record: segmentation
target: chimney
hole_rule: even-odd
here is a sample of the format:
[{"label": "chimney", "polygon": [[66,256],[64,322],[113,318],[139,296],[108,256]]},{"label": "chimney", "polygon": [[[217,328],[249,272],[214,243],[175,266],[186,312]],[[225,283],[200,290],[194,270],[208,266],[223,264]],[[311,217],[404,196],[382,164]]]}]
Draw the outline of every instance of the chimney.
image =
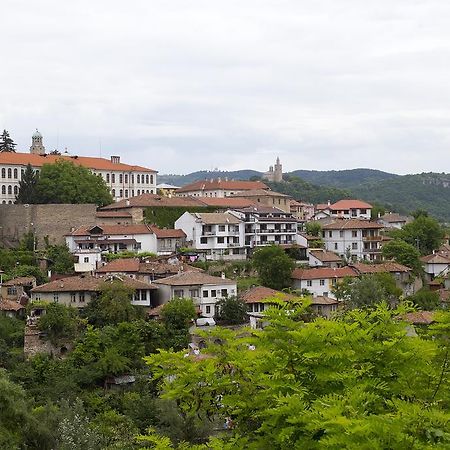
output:
[{"label": "chimney", "polygon": [[331,204],[330,200],[328,200],[327,205],[330,206]]},{"label": "chimney", "polygon": [[120,156],[111,156],[111,162],[114,164],[119,164],[120,162]]},{"label": "chimney", "polygon": [[224,279],[225,279],[225,273],[223,272],[221,272],[221,278]]},{"label": "chimney", "polygon": [[130,201],[128,198],[126,201],[126,206],[130,206]]}]

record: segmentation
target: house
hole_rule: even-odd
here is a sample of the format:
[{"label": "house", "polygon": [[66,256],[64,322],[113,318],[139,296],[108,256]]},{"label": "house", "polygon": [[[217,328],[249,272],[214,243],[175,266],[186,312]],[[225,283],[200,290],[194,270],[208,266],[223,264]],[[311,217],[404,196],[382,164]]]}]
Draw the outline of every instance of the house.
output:
[{"label": "house", "polygon": [[361,219],[370,220],[371,218],[372,205],[366,202],[360,200],[348,199],[343,199],[345,200],[340,200],[330,205],[329,208],[333,217],[345,219]]},{"label": "house", "polygon": [[20,302],[24,297],[27,301],[30,297],[31,289],[36,286],[36,278],[31,276],[27,276],[23,277],[17,277],[5,282],[0,285],[0,297],[5,300]]},{"label": "house", "polygon": [[290,206],[291,198],[287,195],[268,190],[269,189],[263,189],[255,189],[247,190],[239,192],[235,192],[231,197],[238,198],[244,198],[250,200],[259,206],[274,207],[280,209],[286,213],[290,214],[291,210]]},{"label": "house", "polygon": [[15,317],[17,318],[24,317],[26,309],[24,305],[22,305],[19,301],[9,300],[4,298],[0,298],[0,314],[11,318]]},{"label": "house", "polygon": [[337,219],[332,223],[322,226],[322,232],[325,248],[338,254],[343,258],[354,261],[361,260],[368,260],[373,261],[381,259],[381,248],[382,236],[379,232],[384,228],[380,224],[368,220],[354,219]]},{"label": "house", "polygon": [[216,277],[202,272],[189,271],[154,281],[153,285],[157,285],[159,289],[157,295],[159,304],[164,304],[175,298],[191,298],[198,307],[204,317],[213,317],[216,313],[216,303],[221,299],[230,296],[235,296],[237,292],[237,286],[235,281],[220,277]]},{"label": "house", "polygon": [[120,161],[120,156],[113,156],[109,159],[94,157],[46,154],[42,135],[36,130],[32,137],[32,144],[30,148],[30,153],[8,152],[0,152],[0,203],[14,203],[19,189],[19,184],[25,172],[26,167],[29,163],[37,174],[44,164],[53,164],[59,161],[68,161],[88,169],[94,174],[102,178],[108,187],[115,201],[130,197],[140,193],[156,193],[156,170],[134,165],[125,164]]},{"label": "house", "polygon": [[414,276],[412,270],[408,267],[393,261],[387,261],[379,264],[353,263],[349,266],[354,269],[359,275],[368,275],[378,273],[389,273],[395,278],[396,286],[402,290],[404,296],[410,296],[412,295],[422,288],[422,280],[418,277]]},{"label": "house", "polygon": [[443,251],[438,251],[420,258],[423,265],[428,280],[431,281],[438,277],[443,277],[450,273],[450,256],[447,252]]},{"label": "house", "polygon": [[303,269],[299,268],[295,269],[292,274],[293,288],[301,291],[306,290],[314,297],[327,297],[334,298],[333,289],[342,280],[347,277],[356,277],[357,275],[356,271],[349,267],[336,268],[318,267],[319,268]]},{"label": "house", "polygon": [[189,245],[196,249],[205,251],[206,259],[211,260],[226,259],[230,260],[235,259],[246,259],[244,235],[244,222],[230,212],[220,213],[195,213],[185,212],[175,223],[175,227],[180,228],[186,234]]},{"label": "house", "polygon": [[320,248],[318,249],[308,249],[307,252],[308,259],[308,263],[310,267],[319,267],[324,266],[333,268],[343,266],[344,262],[340,256],[335,253]]},{"label": "house", "polygon": [[109,275],[126,276],[150,283],[156,280],[187,271],[191,271],[202,272],[202,269],[197,268],[181,262],[176,258],[148,258],[141,260],[138,258],[120,258],[111,261],[98,268],[95,272],[96,276],[104,277]]},{"label": "house", "polygon": [[339,305],[339,301],[333,298],[325,296],[315,296],[317,297],[312,297],[310,306],[313,312],[319,316],[329,319],[335,314],[338,309]]},{"label": "house", "polygon": [[297,200],[290,200],[290,212],[298,221],[305,222],[312,220],[314,215],[315,211],[314,205],[309,203],[296,201]]},{"label": "house", "polygon": [[168,229],[164,228],[162,229],[152,224],[149,228],[154,234],[156,238],[156,255],[170,255],[176,252],[180,248],[185,247],[186,243],[186,234],[183,230],[179,229]]},{"label": "house", "polygon": [[217,178],[219,179],[201,180],[189,184],[178,189],[175,195],[182,197],[214,197],[223,198],[234,194],[238,192],[258,189],[265,190],[269,189],[267,185],[260,181],[252,181],[232,180]]},{"label": "house", "polygon": [[405,225],[413,220],[413,217],[403,216],[397,213],[391,213],[391,212],[386,214],[378,216],[377,222],[387,229],[401,229]]},{"label": "house", "polygon": [[129,225],[133,224],[133,218],[130,212],[123,211],[97,211],[95,215],[96,221],[100,225]]},{"label": "house", "polygon": [[154,285],[128,277],[112,277],[102,278],[82,275],[80,276],[68,277],[50,282],[36,287],[31,290],[31,297],[33,302],[39,301],[54,302],[78,308],[84,308],[86,305],[100,294],[103,288],[114,281],[120,281],[125,286],[134,290],[132,304],[138,306],[152,307],[156,306],[156,292],[159,288]]}]

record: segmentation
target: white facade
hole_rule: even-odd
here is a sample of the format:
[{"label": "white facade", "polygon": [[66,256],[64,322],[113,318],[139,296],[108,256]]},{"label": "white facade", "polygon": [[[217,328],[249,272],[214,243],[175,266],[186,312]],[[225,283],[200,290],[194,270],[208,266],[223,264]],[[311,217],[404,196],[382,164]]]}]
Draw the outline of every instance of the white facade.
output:
[{"label": "white facade", "polygon": [[336,278],[331,279],[326,277],[318,279],[306,279],[302,280],[294,279],[293,284],[294,289],[300,290],[305,289],[309,291],[313,297],[322,296],[333,298],[335,297],[331,289],[338,283]]}]

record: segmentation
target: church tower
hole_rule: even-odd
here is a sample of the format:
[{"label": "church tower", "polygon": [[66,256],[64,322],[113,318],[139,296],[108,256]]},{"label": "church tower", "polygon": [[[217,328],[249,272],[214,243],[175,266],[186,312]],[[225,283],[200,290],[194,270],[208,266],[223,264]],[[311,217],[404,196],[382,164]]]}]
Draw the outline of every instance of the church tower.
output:
[{"label": "church tower", "polygon": [[279,157],[277,157],[276,163],[274,167],[273,177],[275,182],[281,182],[282,180],[283,175],[282,170],[282,165],[281,165]]},{"label": "church tower", "polygon": [[36,129],[35,133],[32,136],[32,144],[30,148],[30,153],[40,155],[45,155],[45,148],[43,145],[43,138],[40,132]]}]

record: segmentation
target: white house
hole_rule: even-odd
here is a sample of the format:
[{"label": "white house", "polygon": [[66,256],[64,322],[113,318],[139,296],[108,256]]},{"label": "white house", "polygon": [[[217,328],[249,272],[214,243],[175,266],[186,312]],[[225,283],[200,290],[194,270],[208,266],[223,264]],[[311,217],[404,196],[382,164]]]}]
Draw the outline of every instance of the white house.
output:
[{"label": "white house", "polygon": [[153,284],[158,286],[158,300],[159,304],[163,304],[167,303],[174,298],[191,298],[200,310],[201,314],[205,317],[213,317],[216,313],[216,304],[220,299],[237,295],[237,286],[235,281],[224,278],[213,276],[200,272],[189,271],[154,281]]},{"label": "white house", "polygon": [[175,223],[175,227],[183,230],[186,235],[188,243],[195,249],[206,251],[206,258],[211,260],[224,259],[245,259],[246,255],[244,247],[244,223],[234,215],[228,212],[222,213],[195,213],[185,212]]},{"label": "white house", "polygon": [[30,148],[30,153],[6,152],[0,152],[0,203],[14,203],[19,189],[19,184],[29,163],[38,174],[44,164],[54,164],[57,160],[69,161],[76,165],[82,166],[89,169],[94,174],[103,178],[115,201],[145,193],[151,193],[156,194],[156,170],[134,165],[125,164],[120,162],[120,156],[113,156],[109,159],[95,157],[73,156],[67,154],[59,155],[46,154],[42,141],[42,135],[36,130],[32,137],[32,144]]},{"label": "white house", "polygon": [[320,267],[318,268],[304,269],[298,268],[294,270],[292,274],[293,286],[296,289],[301,290],[305,289],[314,297],[328,297],[335,298],[332,289],[342,280],[346,277],[356,277],[358,273],[349,267],[336,268]]},{"label": "white house", "polygon": [[329,251],[335,252],[343,258],[350,259],[354,261],[361,260],[370,260],[372,261],[381,259],[381,246],[382,236],[379,231],[383,229],[383,226],[375,222],[357,219],[337,219],[332,223],[322,226],[322,231],[325,248]]},{"label": "white house", "polygon": [[405,225],[413,220],[413,218],[395,213],[387,213],[378,217],[377,222],[386,228],[390,228],[401,229]]},{"label": "white house", "polygon": [[443,277],[450,273],[450,257],[447,253],[435,252],[435,253],[425,256],[421,258],[422,263],[424,266],[424,270],[430,280],[432,280],[437,277]]},{"label": "white house", "polygon": [[330,267],[339,267],[343,265],[343,261],[341,257],[335,253],[320,248],[318,249],[307,249],[308,263],[309,267],[319,267],[323,266]]}]

